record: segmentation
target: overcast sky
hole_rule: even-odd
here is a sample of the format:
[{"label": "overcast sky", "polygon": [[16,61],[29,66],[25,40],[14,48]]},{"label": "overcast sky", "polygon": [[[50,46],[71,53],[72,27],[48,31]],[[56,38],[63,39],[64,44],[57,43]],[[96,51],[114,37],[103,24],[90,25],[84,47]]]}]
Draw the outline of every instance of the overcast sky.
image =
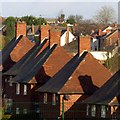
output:
[{"label": "overcast sky", "polygon": [[21,3],[20,0],[2,0],[1,5],[1,12],[0,14],[5,17],[12,16],[19,16],[32,15],[38,17],[41,15],[41,16],[49,18],[50,17],[56,18],[62,10],[66,17],[68,17],[70,15],[82,15],[84,18],[85,19],[87,18],[88,19],[92,18],[102,6],[108,6],[112,7],[116,12],[116,16],[117,15],[118,9],[118,0],[114,0],[114,3],[113,0],[79,0],[58,0],[55,2],[56,0],[49,0],[49,3],[48,0],[40,0],[42,1],[36,0],[21,0]]}]

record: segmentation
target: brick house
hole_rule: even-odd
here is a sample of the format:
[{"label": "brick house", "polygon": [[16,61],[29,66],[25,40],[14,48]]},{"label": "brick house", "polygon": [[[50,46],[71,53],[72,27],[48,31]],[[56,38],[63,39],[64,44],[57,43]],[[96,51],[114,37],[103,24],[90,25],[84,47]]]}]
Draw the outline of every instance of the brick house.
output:
[{"label": "brick house", "polygon": [[53,39],[55,42],[59,40],[59,42],[60,40],[59,45],[62,46],[63,46],[71,42],[75,39],[75,36],[71,33],[70,29],[71,28],[67,26],[67,27],[54,26],[46,25],[41,25],[41,29],[40,26],[36,26],[32,25],[31,27],[28,27],[27,31],[27,35],[29,39],[30,37],[30,40],[34,41],[34,36],[39,36],[41,40],[41,42],[44,38],[48,38],[49,36],[49,30],[52,31],[53,35],[52,36],[54,35],[55,38],[58,39],[58,40]]},{"label": "brick house", "polygon": [[[67,62],[52,78],[37,90],[37,91],[39,95],[39,101],[40,115],[42,118],[49,119],[56,119],[65,117],[63,118],[67,119],[78,119],[86,116],[86,110],[84,104],[80,105],[84,99],[91,95],[98,89],[110,78],[111,74],[107,69],[103,66],[88,52],[83,52],[80,57],[78,54],[76,55]],[[51,70],[51,69],[48,68],[47,72]],[[106,74],[103,74],[103,70],[104,72]],[[54,112],[54,115],[51,114]]]},{"label": "brick house", "polygon": [[[51,115],[44,110],[48,109],[52,111],[58,111],[58,113],[53,117],[57,118],[65,115],[65,117],[69,116],[70,110],[77,109],[74,103],[79,103],[94,92],[98,88],[102,86],[105,82],[111,75],[108,70],[104,68],[101,64],[99,64],[97,60],[95,60],[91,54],[85,51],[81,56],[77,55],[73,57],[66,52],[63,47],[60,47],[60,39],[61,31],[56,29],[52,29],[48,32],[49,34],[49,41],[45,39],[39,44],[36,45],[29,40],[26,36],[26,25],[20,22],[16,28],[20,32],[16,32],[16,39],[10,42],[9,46],[4,49],[3,55],[5,55],[4,60],[3,71],[3,89],[2,93],[4,104],[4,110],[8,113],[22,114],[21,113],[27,114],[32,110],[36,110],[36,112],[41,111],[43,118],[51,118]],[[80,54],[83,50],[89,50],[90,46],[88,44],[87,49],[83,47],[82,51],[79,47],[79,52]],[[75,112],[70,116],[76,115],[79,117],[79,112]],[[53,98],[53,105],[46,104],[46,102],[52,103]],[[83,114],[80,112],[82,117],[85,115],[85,111]],[[82,106],[78,109],[84,110]],[[64,109],[64,114],[60,111]],[[39,108],[39,102],[42,103]],[[25,29],[21,29],[22,26]],[[23,36],[19,35],[23,33]],[[57,47],[53,44],[57,44]],[[83,82],[87,80],[89,82]],[[50,90],[49,87],[53,87]],[[67,105],[70,101],[70,103],[67,107]],[[18,102],[20,104],[14,104]],[[61,108],[65,106],[65,109]],[[37,104],[32,105],[36,102]],[[5,104],[8,103],[8,106]],[[18,27],[20,23],[20,27]],[[62,103],[64,103],[63,105],[62,107]],[[48,98],[48,102],[47,99],[45,99]],[[42,91],[40,92],[37,91]]]},{"label": "brick house", "polygon": [[[19,39],[15,40],[12,40],[9,45],[5,50],[7,54],[5,54],[6,56],[5,63],[9,63],[10,65],[7,69],[4,65],[3,73],[2,78],[3,76],[3,91],[2,93],[5,113],[14,114],[25,114],[30,113],[30,112],[35,110],[37,113],[38,109],[36,104],[32,104],[39,100],[35,99],[35,98],[39,98],[36,95],[35,90],[46,82],[44,81],[47,80],[53,76],[57,71],[63,67],[66,62],[71,58],[71,55],[67,54],[65,50],[61,47],[52,44],[54,43],[54,42],[52,38],[54,37],[52,32],[52,36],[48,38],[52,39],[49,41],[46,39],[39,44],[34,45],[26,36],[21,36],[16,37]],[[55,62],[55,64],[60,64],[60,65],[56,67],[55,65],[52,66],[52,70],[54,67],[54,71],[49,72],[49,77],[48,75],[44,69],[48,68],[47,64],[49,64],[49,62]],[[11,60],[16,62],[11,66],[11,64],[7,58],[9,57],[10,55]],[[46,67],[43,68],[42,66],[45,62]],[[60,61],[58,60],[62,58],[65,58]],[[48,57],[50,57],[49,60],[48,59],[47,61]],[[21,54],[17,54],[21,52]],[[10,47],[11,49],[8,48]],[[27,73],[25,72],[28,71]]]},{"label": "brick house", "polygon": [[112,50],[110,49],[113,45],[113,49],[117,46],[118,46],[120,38],[120,30],[118,29],[115,30],[106,35],[105,38],[101,39],[104,41],[103,45],[104,43],[103,48],[104,46],[106,50],[110,51]]},{"label": "brick house", "polygon": [[[35,110],[34,99],[35,93],[34,91],[35,87],[39,86],[39,88],[42,84],[39,77],[36,76],[39,71],[44,63],[54,50],[56,47],[56,45],[54,45],[50,48],[49,46],[46,48],[41,52],[40,51],[44,45],[46,43],[41,43],[40,45],[36,45],[32,48],[11,68],[7,71],[8,72],[3,73],[3,93],[3,101],[5,109],[4,109],[6,113],[13,114],[25,114],[30,113],[30,112]],[[8,104],[6,107],[6,103]]]},{"label": "brick house", "polygon": [[91,35],[92,38],[91,43],[92,47],[91,45],[92,49],[92,51],[97,50],[108,50],[108,46],[110,50],[111,46],[114,46],[114,48],[116,43],[118,45],[120,33],[118,28],[116,27],[109,27],[111,26],[107,27],[103,30],[100,30],[100,28],[97,32],[93,32]]},{"label": "brick house", "polygon": [[91,96],[87,98],[87,99],[83,102],[87,104],[86,116],[90,119],[92,118],[96,118],[111,119],[120,119],[120,91],[119,92],[120,86],[120,70],[118,70],[103,86]]}]

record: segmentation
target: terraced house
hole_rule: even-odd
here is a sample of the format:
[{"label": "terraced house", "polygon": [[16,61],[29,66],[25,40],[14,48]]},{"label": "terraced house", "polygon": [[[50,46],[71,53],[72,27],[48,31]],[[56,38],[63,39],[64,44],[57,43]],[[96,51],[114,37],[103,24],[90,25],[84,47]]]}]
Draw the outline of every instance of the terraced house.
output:
[{"label": "terraced house", "polygon": [[90,37],[86,36],[78,38],[78,52],[74,56],[68,53],[60,44],[60,38],[61,34],[58,29],[48,29],[48,26],[43,33],[47,34],[47,38],[45,35],[42,39],[42,30],[40,36],[40,42],[34,43],[28,39],[26,32],[28,28],[24,22],[18,22],[16,26],[16,38],[14,38],[10,42],[2,51],[0,58],[1,63],[2,81],[2,98],[3,104],[4,114],[9,114],[13,116],[22,114],[26,115],[31,113],[35,113],[39,115],[39,119],[52,119],[50,120],[57,119],[81,119],[91,117],[89,118],[97,119],[96,115],[92,115],[95,113],[91,113],[91,116],[89,116],[93,109],[92,108],[88,110],[89,102],[84,102],[87,101],[98,92],[101,91],[102,87],[107,82],[111,81],[111,73],[97,60],[91,55],[90,50]]}]

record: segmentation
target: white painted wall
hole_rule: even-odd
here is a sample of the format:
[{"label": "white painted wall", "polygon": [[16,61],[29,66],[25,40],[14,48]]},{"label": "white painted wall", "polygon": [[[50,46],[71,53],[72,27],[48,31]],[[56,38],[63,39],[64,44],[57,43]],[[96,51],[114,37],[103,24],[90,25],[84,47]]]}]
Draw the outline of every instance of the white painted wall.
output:
[{"label": "white painted wall", "polygon": [[[66,36],[67,30],[61,37],[60,42],[60,46],[64,46],[66,41]],[[69,43],[73,41],[75,37],[69,30],[69,40],[68,41]]]},{"label": "white painted wall", "polygon": [[[95,58],[98,60],[102,61],[106,61],[108,57],[108,53],[105,51],[92,51],[90,52],[94,57]],[[109,58],[111,58],[111,54],[109,54]]]}]

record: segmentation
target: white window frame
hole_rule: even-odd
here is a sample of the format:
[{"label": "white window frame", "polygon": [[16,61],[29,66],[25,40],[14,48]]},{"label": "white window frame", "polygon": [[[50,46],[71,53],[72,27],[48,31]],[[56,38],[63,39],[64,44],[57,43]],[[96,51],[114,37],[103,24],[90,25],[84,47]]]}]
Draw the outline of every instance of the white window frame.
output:
[{"label": "white window frame", "polygon": [[101,117],[104,118],[106,117],[106,106],[105,105],[101,105]]},{"label": "white window frame", "polygon": [[91,105],[87,104],[86,109],[86,116],[89,116],[89,112],[90,106]]},{"label": "white window frame", "polygon": [[91,116],[94,117],[96,116],[96,105],[91,105]]},{"label": "white window frame", "polygon": [[47,104],[47,93],[44,93],[44,101],[43,99],[44,104]]},{"label": "white window frame", "polygon": [[27,109],[25,107],[23,110],[23,114],[27,114]]},{"label": "white window frame", "polygon": [[16,86],[16,94],[19,95],[20,93],[20,83],[17,83]]},{"label": "white window frame", "polygon": [[16,110],[16,114],[20,114],[20,110],[17,106]]},{"label": "white window frame", "polygon": [[56,94],[54,94],[56,93],[52,94],[52,105],[56,105]]},{"label": "white window frame", "polygon": [[9,86],[12,87],[13,85],[13,84],[10,80],[9,82]]},{"label": "white window frame", "polygon": [[40,108],[39,107],[36,109],[36,113],[40,113]]},{"label": "white window frame", "polygon": [[13,84],[11,80],[12,80],[12,76],[9,77],[10,82],[9,80],[9,86],[13,86],[11,85]]},{"label": "white window frame", "polygon": [[23,91],[23,95],[27,95],[27,85],[25,83],[23,87],[24,88]]}]

